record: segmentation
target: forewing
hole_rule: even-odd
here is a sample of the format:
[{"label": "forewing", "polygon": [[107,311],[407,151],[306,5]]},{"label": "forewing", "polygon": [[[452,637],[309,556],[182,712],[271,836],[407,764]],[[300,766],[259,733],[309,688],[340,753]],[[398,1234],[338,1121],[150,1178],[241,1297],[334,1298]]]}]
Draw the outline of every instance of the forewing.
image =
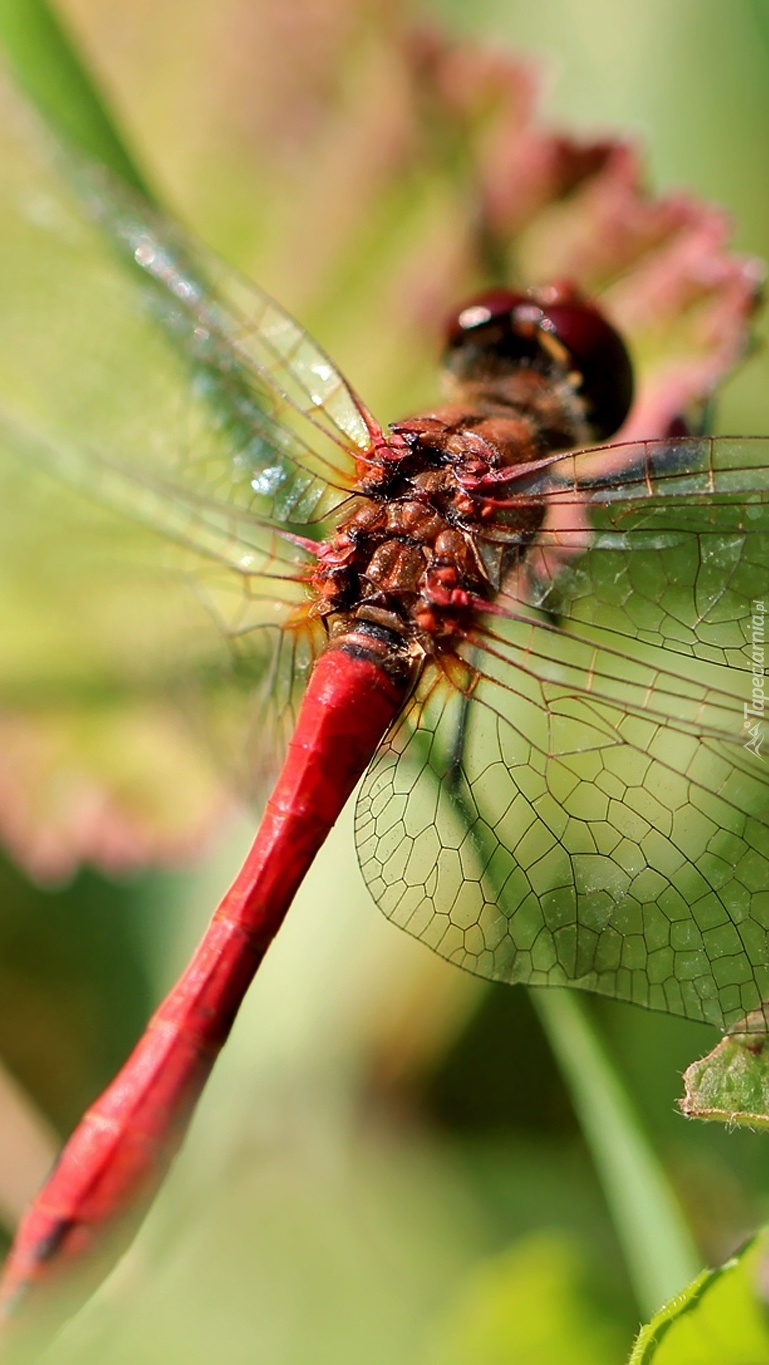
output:
[{"label": "forewing", "polygon": [[761,602],[769,591],[769,445],[765,442],[689,443],[675,448],[665,473],[663,444],[645,446],[638,461],[625,460],[624,478],[595,473],[599,455],[567,457],[553,470],[533,476],[520,496],[535,496],[534,478],[561,504],[558,532],[546,526],[525,565],[509,574],[494,610],[487,613],[460,649],[467,668],[460,687],[425,673],[420,693],[367,775],[358,806],[358,837],[363,875],[385,913],[448,958],[484,976],[528,983],[574,985],[697,1019],[730,1026],[769,997],[769,781],[761,748],[746,748],[745,705],[750,705],[755,674],[753,651],[764,628]]},{"label": "forewing", "polygon": [[605,625],[624,638],[655,644],[689,657],[752,672],[750,621],[754,603],[767,589],[767,503],[769,499],[769,441],[765,438],[702,438],[639,442],[557,456],[546,468],[516,484],[514,497],[546,504],[544,527],[527,558],[525,573],[508,576],[502,602],[507,609],[532,602],[562,620]]},{"label": "forewing", "polygon": [[[33,121],[2,91],[0,128],[0,494],[7,512],[0,550],[3,635],[0,704],[9,715],[105,709],[180,701],[202,731],[215,721],[212,745],[257,768],[290,722],[297,693],[319,644],[318,629],[307,621],[307,577],[326,516],[347,497],[354,471],[353,453],[370,445],[369,427],[360,405],[323,353],[275,303],[177,236],[109,183],[54,151]],[[248,748],[234,715],[246,714],[257,752]]]}]

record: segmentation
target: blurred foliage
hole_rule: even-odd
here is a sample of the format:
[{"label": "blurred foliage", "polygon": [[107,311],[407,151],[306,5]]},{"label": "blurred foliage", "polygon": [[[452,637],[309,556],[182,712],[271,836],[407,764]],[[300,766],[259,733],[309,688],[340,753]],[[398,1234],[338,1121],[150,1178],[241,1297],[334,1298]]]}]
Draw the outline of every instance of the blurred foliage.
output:
[{"label": "blurred foliage", "polygon": [[579,1245],[554,1234],[525,1238],[504,1254],[481,1264],[459,1294],[459,1298],[439,1330],[439,1343],[428,1365],[503,1365],[514,1360],[517,1365],[537,1365],[544,1361],[557,1361],[562,1365],[611,1365],[620,1359],[623,1343],[610,1303],[603,1301],[588,1284],[589,1268],[585,1265]]},{"label": "blurred foliage", "polygon": [[[192,1137],[135,1247],[101,1295],[47,1356],[53,1361],[234,1362],[449,1365],[535,1359],[616,1361],[639,1321],[600,1190],[532,1011],[518,990],[481,987],[381,922],[362,891],[347,818],[335,831],[266,963],[195,1122]],[[333,55],[338,32],[360,23],[376,45],[376,22],[359,4],[296,0],[279,7],[239,0],[133,0],[63,0],[61,8],[112,98],[150,179],[199,234],[244,268],[269,259],[271,288],[313,326],[365,394],[379,394],[376,313],[355,317],[355,259],[327,270],[324,222],[365,213],[365,192],[326,194],[331,167],[305,154],[314,92],[304,84],[298,32]],[[486,0],[469,9],[454,2],[432,7],[460,27],[541,54],[556,76],[546,107],[560,123],[643,134],[655,182],[689,186],[731,208],[742,248],[769,257],[769,183],[765,172],[769,93],[769,40],[753,6],[724,6],[720,0],[656,0],[632,9],[606,0],[555,0],[546,6]],[[213,865],[197,866],[184,885],[166,874],[118,886],[85,874],[60,892],[29,887],[8,868],[0,876],[0,1049],[62,1129],[123,1059],[148,1010],[190,948],[247,841],[245,826]],[[763,1137],[684,1122],[674,1105],[685,1063],[712,1045],[711,1030],[601,1001],[594,1011],[679,1192],[706,1259],[720,1262],[769,1211],[769,1174]],[[768,429],[764,360],[760,358],[728,386],[719,425],[737,432]],[[283,81],[286,119],[270,128],[265,84]],[[379,261],[382,292],[410,288],[385,255]],[[312,243],[314,278],[297,289],[294,261],[306,257]],[[297,216],[291,178],[313,192]],[[372,112],[388,87],[385,72],[371,95]],[[707,1360],[707,1355],[661,1354],[648,1359]],[[343,282],[345,307],[332,307]]]},{"label": "blurred foliage", "polygon": [[[148,878],[121,885],[107,884],[93,872],[84,871],[59,893],[45,895],[4,860],[0,868],[0,1050],[7,1065],[24,1078],[53,1120],[64,1129],[75,1123],[95,1084],[110,1080],[115,1058],[130,1047],[137,1030],[142,1027],[153,996],[143,960],[148,937],[144,920],[149,911],[154,884]],[[110,900],[111,912],[105,916],[105,896]],[[83,1038],[91,1040],[84,1050]],[[95,991],[94,978],[101,979]]]}]

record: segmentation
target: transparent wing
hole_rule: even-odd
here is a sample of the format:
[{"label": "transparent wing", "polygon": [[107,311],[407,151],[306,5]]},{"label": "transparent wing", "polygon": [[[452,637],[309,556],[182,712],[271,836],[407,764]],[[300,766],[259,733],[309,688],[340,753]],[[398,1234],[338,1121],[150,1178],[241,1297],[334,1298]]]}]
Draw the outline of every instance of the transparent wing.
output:
[{"label": "transparent wing", "polygon": [[177,496],[237,513],[244,528],[254,519],[308,525],[328,514],[348,492],[354,475],[352,454],[370,447],[371,437],[363,409],[327,356],[276,303],[150,213],[105,176],[48,148],[42,134],[12,105],[0,135],[3,174],[0,196],[3,217],[0,285],[4,317],[0,399],[14,423],[48,439],[52,445],[75,446],[129,466],[136,476],[172,479]]},{"label": "transparent wing", "polygon": [[704,438],[639,442],[557,456],[546,467],[516,485],[514,498],[546,504],[544,527],[528,555],[525,572],[506,579],[503,606],[532,602],[559,617],[581,623],[601,622],[623,637],[665,646],[670,651],[739,669],[752,669],[750,627],[754,601],[766,588],[767,501],[769,497],[769,440],[765,438]]},{"label": "transparent wing", "polygon": [[561,459],[516,485],[516,497],[547,500],[546,525],[522,565],[508,573],[498,599],[462,647],[464,679],[424,676],[415,701],[372,765],[358,801],[357,832],[363,876],[385,913],[451,960],[492,979],[577,986],[721,1025],[733,1024],[769,997],[769,772],[751,707],[763,639],[763,604],[769,593],[769,441],[722,441],[647,444],[611,457],[624,471],[595,471],[607,452],[585,452]]},{"label": "transparent wing", "polygon": [[245,710],[258,750],[269,749],[290,723],[296,692],[317,650],[318,634],[306,620],[310,542],[324,533],[324,519],[348,496],[356,453],[370,446],[373,425],[325,354],[266,296],[177,235],[109,183],[52,150],[36,122],[0,87],[0,495],[11,514],[0,538],[2,621],[0,706],[28,708],[44,695],[76,708],[122,693],[182,701],[204,733],[212,715],[244,767],[247,748],[235,735]]},{"label": "transparent wing", "polygon": [[[123,254],[149,312],[192,362],[196,384],[207,406],[220,413],[231,442],[229,462],[244,493],[244,508],[283,523],[311,525],[331,514],[354,486],[354,455],[371,449],[372,435],[383,436],[328,356],[288,313],[267,294],[124,194],[109,178],[76,166],[72,173],[97,222]],[[198,492],[216,488],[221,476],[198,443],[177,469],[183,483]]]}]

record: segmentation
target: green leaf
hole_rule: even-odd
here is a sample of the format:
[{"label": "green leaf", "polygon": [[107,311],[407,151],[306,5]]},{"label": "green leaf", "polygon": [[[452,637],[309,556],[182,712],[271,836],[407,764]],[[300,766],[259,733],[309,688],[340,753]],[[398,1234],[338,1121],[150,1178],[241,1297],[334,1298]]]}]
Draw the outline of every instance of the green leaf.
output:
[{"label": "green leaf", "polygon": [[474,1270],[442,1328],[425,1365],[533,1365],[557,1361],[559,1365],[611,1365],[620,1358],[622,1333],[592,1297],[586,1283],[584,1252],[568,1238],[552,1235],[534,1235]]},{"label": "green leaf", "polygon": [[769,1236],[765,1231],[718,1269],[704,1272],[642,1328],[628,1365],[719,1365],[758,1365],[769,1358],[769,1318],[761,1287],[765,1282]]},{"label": "green leaf", "polygon": [[707,1056],[688,1067],[684,1075],[685,1094],[679,1104],[685,1116],[763,1129],[769,1129],[769,1039],[765,1032],[747,1031],[730,1033]]}]

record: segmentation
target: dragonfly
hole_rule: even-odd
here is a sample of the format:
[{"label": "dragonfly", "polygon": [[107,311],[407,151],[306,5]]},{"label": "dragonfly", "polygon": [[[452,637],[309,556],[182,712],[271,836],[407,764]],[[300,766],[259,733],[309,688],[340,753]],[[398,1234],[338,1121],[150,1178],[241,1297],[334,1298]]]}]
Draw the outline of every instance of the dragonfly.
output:
[{"label": "dragonfly", "polygon": [[[447,322],[443,368],[448,397],[388,427],[379,424],[323,349],[275,301],[172,231],[149,210],[101,188],[85,197],[109,247],[106,267],[81,305],[106,319],[98,375],[84,404],[61,378],[52,393],[5,349],[0,445],[23,479],[41,473],[56,507],[72,495],[132,527],[162,573],[216,624],[254,719],[246,751],[254,782],[277,772],[253,845],[196,952],[117,1077],[81,1120],[19,1230],[6,1266],[0,1303],[7,1320],[35,1305],[47,1284],[98,1253],[101,1276],[161,1183],[246,992],[321,844],[358,786],[355,825],[360,868],[372,897],[389,918],[453,963],[488,979],[531,985],[571,986],[730,1028],[769,997],[769,785],[760,748],[753,621],[769,590],[769,439],[696,436],[613,442],[631,407],[634,376],[625,342],[598,306],[567,281],[521,291],[496,286],[465,300]],[[111,316],[136,320],[142,376],[121,400],[100,390],[111,363]],[[185,401],[160,443],[156,427],[160,354],[183,382]],[[67,228],[36,201],[36,217],[68,247]],[[60,337],[53,335],[44,384],[61,372]]]}]

